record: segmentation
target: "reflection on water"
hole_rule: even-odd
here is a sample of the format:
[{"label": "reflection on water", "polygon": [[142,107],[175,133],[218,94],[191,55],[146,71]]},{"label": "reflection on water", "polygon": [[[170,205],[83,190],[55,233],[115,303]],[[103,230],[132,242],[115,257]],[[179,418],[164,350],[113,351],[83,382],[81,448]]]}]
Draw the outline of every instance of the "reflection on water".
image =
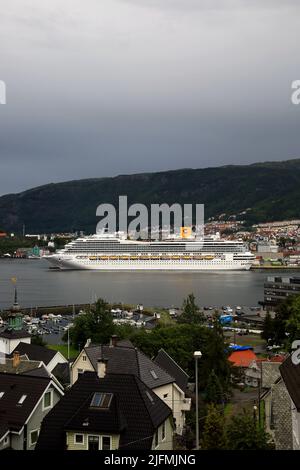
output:
[{"label": "reflection on water", "polygon": [[[48,263],[43,260],[0,260],[0,308],[7,308],[12,304],[13,288],[10,279],[15,276],[18,280],[19,300],[22,306],[46,306],[93,302],[96,297],[102,297],[109,301],[116,301],[126,303],[142,303],[147,306],[180,306],[183,300],[190,292],[194,293],[200,305],[256,305],[258,301],[263,299],[263,284],[266,276],[274,273],[259,271],[229,271],[193,273],[181,272],[122,272],[76,271],[54,271],[48,269]],[[285,271],[282,275],[288,276],[297,274]],[[280,275],[280,271],[276,271],[276,275]]]}]

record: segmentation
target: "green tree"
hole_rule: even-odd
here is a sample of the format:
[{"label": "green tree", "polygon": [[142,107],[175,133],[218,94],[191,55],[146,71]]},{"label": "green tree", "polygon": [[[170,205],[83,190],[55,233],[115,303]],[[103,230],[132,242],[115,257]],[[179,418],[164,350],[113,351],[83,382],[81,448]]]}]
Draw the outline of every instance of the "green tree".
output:
[{"label": "green tree", "polygon": [[203,357],[201,361],[202,363],[202,370],[199,372],[203,374],[203,381],[207,387],[208,379],[213,369],[217,376],[222,388],[224,396],[230,391],[230,384],[231,366],[227,358],[228,356],[228,351],[224,339],[223,329],[219,322],[218,316],[214,316],[213,325],[210,331],[210,339],[204,346],[202,349]]},{"label": "green tree", "polygon": [[244,410],[243,412],[238,415],[232,417],[227,427],[228,448],[232,450],[267,450],[273,448],[271,438],[262,427],[259,427],[257,421],[253,418],[252,414]]},{"label": "green tree", "polygon": [[40,346],[46,346],[47,343],[46,343],[40,335],[33,335],[31,338],[31,344],[37,345]]},{"label": "green tree", "polygon": [[[103,299],[99,299],[90,309],[86,314],[80,315],[74,320],[74,325],[69,332],[71,344],[75,347],[83,347],[87,339],[91,339],[93,343],[103,344],[108,343],[111,336],[115,331],[115,329],[110,311],[107,304]],[[67,341],[67,333],[64,333],[63,341]]]},{"label": "green tree", "polygon": [[285,328],[286,332],[288,335],[288,346],[291,347],[292,342],[295,340],[300,338],[300,296],[293,296],[293,298],[289,306],[289,315],[285,323]]},{"label": "green tree", "polygon": [[300,335],[300,296],[291,295],[281,302],[276,309],[275,319],[272,322],[273,332],[270,336],[273,344],[281,345],[282,343],[289,347],[294,339],[299,339]]},{"label": "green tree", "polygon": [[184,300],[183,305],[183,311],[178,320],[178,323],[199,324],[203,323],[205,319],[203,312],[201,312],[197,304],[196,303],[194,294],[189,294],[187,298]]},{"label": "green tree", "polygon": [[271,316],[269,311],[268,311],[265,316],[263,326],[263,330],[261,334],[261,338],[267,341],[270,339],[273,340],[274,338],[274,322]]},{"label": "green tree", "polygon": [[204,391],[213,368],[218,378],[224,392],[229,389],[230,380],[230,365],[227,359],[226,346],[222,335],[217,328],[208,328],[198,324],[194,325],[188,324],[176,324],[172,326],[162,326],[154,329],[149,332],[143,329],[135,330],[129,338],[133,344],[150,357],[156,356],[161,347],[189,374],[192,380],[194,379],[195,369],[194,351],[201,350],[203,356],[199,361],[199,389]]},{"label": "green tree", "polygon": [[205,392],[205,396],[206,402],[216,404],[221,404],[224,402],[224,398],[223,389],[221,384],[220,381],[215,373],[214,369],[213,369],[210,374],[208,379],[207,386]]},{"label": "green tree", "polygon": [[224,416],[220,412],[215,405],[211,404],[208,407],[207,414],[201,440],[201,449],[208,450],[219,450],[226,449],[227,445],[226,432],[225,427]]}]

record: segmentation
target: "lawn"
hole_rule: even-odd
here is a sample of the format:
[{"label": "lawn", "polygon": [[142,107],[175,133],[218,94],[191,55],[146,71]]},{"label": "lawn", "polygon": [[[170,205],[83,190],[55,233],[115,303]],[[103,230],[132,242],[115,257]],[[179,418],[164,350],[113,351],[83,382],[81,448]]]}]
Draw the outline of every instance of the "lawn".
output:
[{"label": "lawn", "polygon": [[[236,343],[242,346],[245,345],[254,347],[259,346],[265,346],[266,344],[265,340],[264,340],[258,335],[253,335],[255,334],[249,335],[243,335],[241,336],[237,334],[235,335]],[[231,342],[235,341],[234,340],[234,333],[232,332],[226,332],[225,335],[226,339],[228,338]]]},{"label": "lawn", "polygon": [[[66,358],[68,358],[68,348],[66,344],[52,345],[54,344],[49,344],[46,346],[50,349],[58,351]],[[79,351],[70,345],[70,359],[72,359],[76,357],[78,355]]]}]

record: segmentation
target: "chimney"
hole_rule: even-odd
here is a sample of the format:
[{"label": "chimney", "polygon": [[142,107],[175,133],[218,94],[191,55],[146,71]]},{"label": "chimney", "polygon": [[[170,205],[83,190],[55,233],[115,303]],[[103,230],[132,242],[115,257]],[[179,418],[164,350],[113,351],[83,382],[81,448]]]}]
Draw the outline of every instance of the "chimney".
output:
[{"label": "chimney", "polygon": [[91,343],[91,339],[89,337],[86,341],[84,348],[85,347],[89,347]]},{"label": "chimney", "polygon": [[110,347],[116,347],[117,345],[118,339],[119,339],[117,335],[112,335],[110,341]]},{"label": "chimney", "polygon": [[20,355],[18,351],[15,351],[13,354],[13,368],[17,368],[20,364]]},{"label": "chimney", "polygon": [[98,359],[97,364],[97,374],[99,378],[104,378],[106,376],[107,364],[108,360],[106,359],[100,358],[102,359]]}]

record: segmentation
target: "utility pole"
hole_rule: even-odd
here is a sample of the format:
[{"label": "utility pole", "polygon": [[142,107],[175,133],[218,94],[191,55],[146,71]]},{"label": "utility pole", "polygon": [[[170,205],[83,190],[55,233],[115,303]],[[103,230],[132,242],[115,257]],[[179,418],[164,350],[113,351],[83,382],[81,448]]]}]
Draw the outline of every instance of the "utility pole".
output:
[{"label": "utility pole", "polygon": [[202,356],[202,355],[201,351],[196,351],[194,352],[195,364],[195,383],[196,403],[196,450],[199,450],[199,400],[198,381],[198,361]]},{"label": "utility pole", "polygon": [[261,394],[262,376],[262,363],[260,363],[260,378],[258,380],[258,410],[259,424],[259,428],[261,425]]},{"label": "utility pole", "polygon": [[69,332],[70,328],[68,327],[67,331],[68,335],[67,333],[68,343],[67,341],[68,349],[67,353],[68,357],[68,361],[70,358],[70,337]]}]

